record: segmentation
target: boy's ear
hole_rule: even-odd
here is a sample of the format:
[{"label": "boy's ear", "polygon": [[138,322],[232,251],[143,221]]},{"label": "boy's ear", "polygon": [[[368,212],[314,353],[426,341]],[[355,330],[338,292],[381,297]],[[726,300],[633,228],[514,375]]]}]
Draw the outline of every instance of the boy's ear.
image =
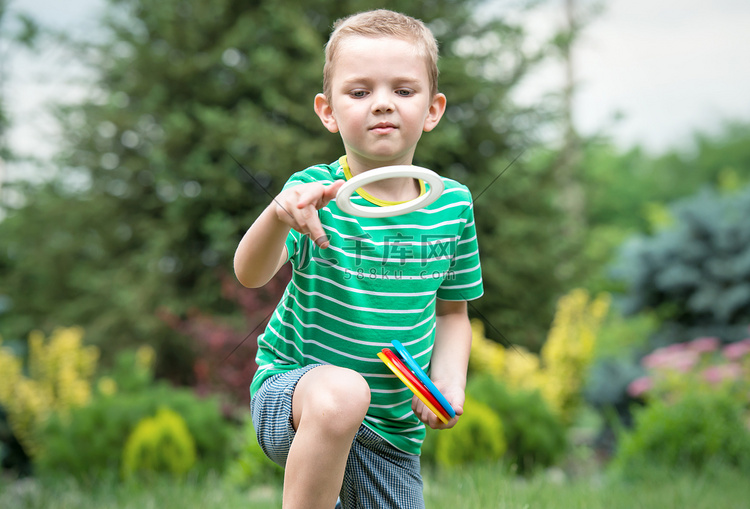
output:
[{"label": "boy's ear", "polygon": [[444,113],[446,108],[447,100],[445,95],[441,93],[437,93],[434,97],[430,105],[423,129],[425,132],[429,132],[436,127]]},{"label": "boy's ear", "polygon": [[339,131],[337,123],[333,113],[332,107],[324,94],[320,93],[316,95],[314,102],[314,109],[324,126],[332,133],[336,133]]}]

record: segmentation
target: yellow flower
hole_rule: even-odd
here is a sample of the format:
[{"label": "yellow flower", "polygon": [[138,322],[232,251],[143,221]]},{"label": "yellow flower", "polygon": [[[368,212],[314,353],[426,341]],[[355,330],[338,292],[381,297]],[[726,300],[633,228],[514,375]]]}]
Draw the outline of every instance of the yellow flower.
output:
[{"label": "yellow flower", "polygon": [[539,356],[519,347],[508,350],[486,338],[481,321],[472,321],[472,345],[470,365],[477,371],[490,373],[504,381],[510,388],[538,390],[550,406],[565,420],[569,420],[578,403],[586,369],[593,357],[597,334],[609,308],[610,299],[607,294],[602,294],[592,301],[585,290],[575,289],[559,299],[555,316],[546,341]]},{"label": "yellow flower", "polygon": [[32,331],[28,338],[29,358],[28,362],[29,376],[23,374],[21,360],[8,350],[0,347],[0,372],[4,373],[0,380],[0,402],[6,410],[10,427],[27,453],[33,457],[40,451],[35,436],[37,430],[54,411],[64,415],[70,408],[86,404],[91,398],[91,377],[95,370],[99,352],[94,346],[82,347],[83,330],[79,328],[55,329],[48,342],[40,331]]},{"label": "yellow flower", "polygon": [[504,377],[511,387],[515,387],[521,389],[534,389],[538,388],[540,379],[540,361],[538,356],[521,347],[517,347],[506,352],[506,361],[504,373]]}]

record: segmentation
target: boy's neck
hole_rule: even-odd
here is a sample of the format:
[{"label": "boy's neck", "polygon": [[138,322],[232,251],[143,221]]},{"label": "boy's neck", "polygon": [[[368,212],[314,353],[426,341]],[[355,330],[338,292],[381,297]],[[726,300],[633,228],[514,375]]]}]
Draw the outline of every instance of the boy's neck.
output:
[{"label": "boy's neck", "polygon": [[[409,178],[392,178],[370,183],[363,186],[363,190],[375,198],[389,202],[400,202],[412,200],[420,196],[421,190],[421,185],[419,179]],[[347,156],[347,164],[352,177],[373,169],[389,166],[400,165],[411,165],[413,161],[385,162],[381,163],[363,164]]]}]

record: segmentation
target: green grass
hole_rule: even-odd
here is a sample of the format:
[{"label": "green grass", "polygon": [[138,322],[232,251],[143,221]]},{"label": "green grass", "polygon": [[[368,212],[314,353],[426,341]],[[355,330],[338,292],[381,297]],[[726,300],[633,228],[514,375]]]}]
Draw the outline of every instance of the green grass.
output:
[{"label": "green grass", "polygon": [[[750,496],[750,488],[744,475],[733,470],[721,469],[701,474],[673,473],[654,470],[638,481],[627,481],[610,476],[596,473],[571,480],[565,479],[563,472],[543,473],[529,479],[513,477],[496,467],[475,466],[450,472],[425,472],[425,495],[427,508],[568,509],[651,509],[716,509],[746,508]],[[219,508],[224,509],[278,509],[281,505],[280,486],[265,486],[247,490],[229,488],[219,478],[190,478],[182,482],[161,479],[146,483],[119,483],[111,480],[83,485],[69,480],[43,482],[36,479],[12,482],[5,480],[0,485],[0,507],[19,509],[104,509],[108,508],[161,509]]]},{"label": "green grass", "polygon": [[567,481],[561,471],[550,474],[540,474],[530,479],[522,479],[498,473],[496,468],[484,467],[475,467],[469,470],[457,471],[451,474],[444,472],[431,476],[426,476],[426,508],[453,507],[519,509],[540,509],[544,508],[567,509],[670,509],[723,509],[746,508],[750,497],[750,488],[745,477],[739,472],[729,470],[698,475],[685,473],[654,472],[637,481],[629,481],[602,474],[596,474]]},{"label": "green grass", "polygon": [[83,484],[70,479],[61,479],[40,481],[32,478],[11,483],[5,482],[0,487],[0,508],[27,509],[181,509],[233,508],[254,509],[277,509],[281,507],[281,490],[270,486],[260,486],[252,489],[242,490],[230,487],[219,478],[209,476],[200,478],[188,478],[182,481],[162,477],[148,482],[118,482],[110,478]]}]

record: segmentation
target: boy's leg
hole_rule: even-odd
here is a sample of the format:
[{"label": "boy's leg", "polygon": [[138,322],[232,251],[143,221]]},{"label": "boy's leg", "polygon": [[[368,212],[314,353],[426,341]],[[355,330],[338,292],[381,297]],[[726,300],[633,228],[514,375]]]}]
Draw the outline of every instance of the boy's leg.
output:
[{"label": "boy's leg", "polygon": [[350,448],[369,407],[370,399],[369,387],[363,377],[353,370],[332,366],[319,366],[305,373],[298,382],[294,391],[292,402],[293,425],[296,431],[286,462],[283,497],[283,509],[310,508],[331,509],[335,505],[342,483]]}]

